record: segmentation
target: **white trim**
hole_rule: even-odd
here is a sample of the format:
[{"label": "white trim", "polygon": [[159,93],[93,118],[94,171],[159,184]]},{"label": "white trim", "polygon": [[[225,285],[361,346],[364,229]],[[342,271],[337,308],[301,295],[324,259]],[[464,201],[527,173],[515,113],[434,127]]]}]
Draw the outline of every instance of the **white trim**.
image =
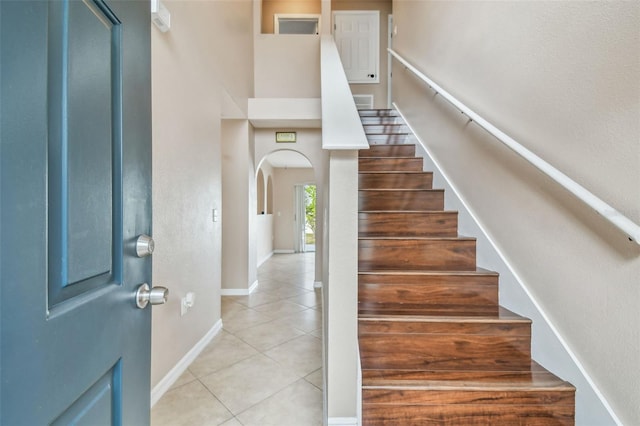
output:
[{"label": "white trim", "polygon": [[[578,384],[577,380],[585,382],[613,420],[618,425],[623,425],[610,405],[594,382],[565,339],[561,335],[537,300],[501,250],[495,242],[451,181],[422,139],[418,136],[394,101],[393,106],[398,112],[410,131],[429,158],[424,158],[433,164],[446,184],[445,193],[451,193],[464,210],[458,213],[465,213],[471,218],[474,226],[478,228],[482,235],[477,235],[479,242],[482,236],[498,257],[497,261],[501,263],[504,270],[499,272],[501,283],[507,275],[511,275],[512,280],[517,283],[528,299],[537,316],[544,322],[544,326],[538,323],[535,318],[530,318],[538,325],[534,328],[535,333],[531,338],[538,337],[537,341],[532,341],[532,350],[534,350],[534,344],[550,348],[555,347],[554,343],[559,343],[564,351],[570,358],[575,369],[566,366],[566,364],[562,366],[563,371],[555,373],[564,376],[563,379],[571,382],[577,388],[576,397],[582,396],[586,400],[587,391]],[[556,351],[552,354],[559,357],[564,356]],[[592,401],[586,401],[585,405],[591,405]],[[530,311],[524,315],[533,316]],[[580,377],[575,374],[579,373]]]},{"label": "white trim", "polygon": [[309,33],[295,34],[298,35],[319,35],[321,27],[321,14],[309,14],[287,13],[274,13],[274,34],[281,35],[280,30],[280,18],[290,20],[294,20],[315,21],[316,25],[316,33],[314,34]]},{"label": "white trim", "polygon": [[295,251],[290,249],[277,249],[272,252],[275,254],[291,254],[295,253]]},{"label": "white trim", "polygon": [[258,263],[257,267],[259,268],[261,265],[272,257],[274,253],[274,251],[272,251],[267,255],[260,261]]},{"label": "white trim", "polygon": [[191,363],[195,360],[202,351],[223,328],[222,319],[219,319],[213,326],[182,358],[160,381],[151,391],[151,407],[153,407],[187,369]]},{"label": "white trim", "polygon": [[347,426],[358,425],[358,419],[355,417],[329,417],[328,420],[328,425],[335,426]]},{"label": "white trim", "polygon": [[248,289],[221,289],[221,296],[245,296],[251,294],[257,288],[259,283],[257,279]]},{"label": "white trim", "polygon": [[314,288],[323,288],[323,284],[322,281],[314,281]]},{"label": "white trim", "polygon": [[[391,53],[387,52],[387,108],[391,108],[393,99],[392,98],[392,70],[393,66]],[[387,43],[387,49],[392,48],[393,46],[393,14],[388,14]]]},{"label": "white trim", "polygon": [[374,95],[372,94],[354,94],[353,96],[355,104],[357,109],[373,109],[374,103]]}]

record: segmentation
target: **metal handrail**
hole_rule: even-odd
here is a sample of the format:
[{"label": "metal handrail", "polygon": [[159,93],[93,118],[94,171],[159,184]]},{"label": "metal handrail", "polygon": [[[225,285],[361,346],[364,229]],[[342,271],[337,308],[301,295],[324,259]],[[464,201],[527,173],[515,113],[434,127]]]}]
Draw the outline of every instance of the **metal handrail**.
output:
[{"label": "metal handrail", "polygon": [[640,226],[611,206],[544,160],[501,131],[465,105],[416,68],[390,47],[387,51],[397,60],[440,95],[457,108],[471,120],[484,129],[549,177],[602,216],[627,236],[629,240],[640,245]]}]

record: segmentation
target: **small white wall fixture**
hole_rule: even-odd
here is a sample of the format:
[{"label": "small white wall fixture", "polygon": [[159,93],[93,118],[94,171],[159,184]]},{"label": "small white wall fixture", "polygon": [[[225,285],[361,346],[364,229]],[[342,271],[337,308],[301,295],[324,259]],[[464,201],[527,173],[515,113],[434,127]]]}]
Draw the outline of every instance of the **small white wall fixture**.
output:
[{"label": "small white wall fixture", "polygon": [[151,15],[152,21],[157,28],[163,33],[169,31],[171,24],[171,15],[169,11],[163,3],[159,0],[151,0]]}]

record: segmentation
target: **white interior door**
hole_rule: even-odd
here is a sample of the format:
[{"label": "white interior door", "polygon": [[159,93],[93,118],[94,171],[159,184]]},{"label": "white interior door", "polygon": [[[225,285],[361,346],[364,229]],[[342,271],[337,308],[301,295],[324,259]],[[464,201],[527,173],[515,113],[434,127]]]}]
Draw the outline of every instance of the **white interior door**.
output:
[{"label": "white interior door", "polygon": [[379,11],[335,11],[333,15],[334,21],[334,37],[348,81],[352,83],[379,83]]},{"label": "white interior door", "polygon": [[294,190],[294,230],[294,252],[305,252],[305,196],[304,185],[295,185]]}]

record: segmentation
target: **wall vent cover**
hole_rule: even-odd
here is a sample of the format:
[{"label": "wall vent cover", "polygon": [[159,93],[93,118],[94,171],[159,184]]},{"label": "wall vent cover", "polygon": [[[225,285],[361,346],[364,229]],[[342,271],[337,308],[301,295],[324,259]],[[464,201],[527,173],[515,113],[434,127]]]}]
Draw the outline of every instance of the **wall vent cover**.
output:
[{"label": "wall vent cover", "polygon": [[353,96],[357,109],[373,109],[373,96],[372,94],[368,94],[366,95],[353,95]]}]

